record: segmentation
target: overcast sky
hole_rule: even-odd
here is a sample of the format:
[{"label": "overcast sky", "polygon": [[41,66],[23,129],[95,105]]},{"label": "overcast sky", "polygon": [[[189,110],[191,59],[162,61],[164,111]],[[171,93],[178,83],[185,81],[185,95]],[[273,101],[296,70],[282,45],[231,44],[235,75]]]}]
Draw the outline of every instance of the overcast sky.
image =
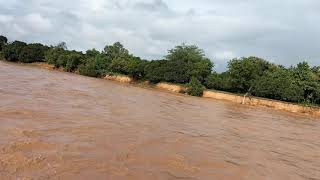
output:
[{"label": "overcast sky", "polygon": [[305,60],[314,65],[320,65],[320,0],[314,0],[187,0],[80,0],[76,1],[66,0],[0,0],[0,33],[8,37],[10,41],[18,39],[28,42],[39,42],[47,44],[55,44],[65,40],[69,49],[84,50],[91,48],[102,49],[105,45],[118,41],[122,43],[134,54],[147,59],[158,59],[163,57],[169,49],[184,42],[190,44],[195,44],[204,49],[206,54],[216,65],[215,69],[219,71],[224,70],[227,61],[232,58],[252,55],[265,58],[272,62],[287,65],[292,65],[299,61]]}]

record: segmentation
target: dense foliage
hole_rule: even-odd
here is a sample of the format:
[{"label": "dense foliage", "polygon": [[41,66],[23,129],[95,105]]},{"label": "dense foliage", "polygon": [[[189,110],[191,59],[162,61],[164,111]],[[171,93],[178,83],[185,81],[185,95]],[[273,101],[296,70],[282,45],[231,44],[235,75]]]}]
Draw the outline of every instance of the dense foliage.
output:
[{"label": "dense foliage", "polygon": [[2,47],[2,54],[5,59],[9,61],[17,61],[27,63],[43,61],[44,59],[45,52],[50,48],[39,43],[32,44],[28,44],[24,42],[18,41],[14,41],[14,42],[6,44]]},{"label": "dense foliage", "polygon": [[220,74],[215,72],[213,72],[206,78],[204,84],[208,89],[212,89],[226,91],[232,91],[231,79],[229,73],[230,72],[224,72]]},{"label": "dense foliage", "polygon": [[6,37],[1,35],[0,38],[0,51],[2,51],[2,47],[6,45],[8,40]]},{"label": "dense foliage", "polygon": [[290,71],[284,68],[278,67],[273,70],[269,71],[268,71],[255,82],[254,87],[255,95],[268,98],[280,100],[296,102],[303,101],[303,93],[304,93],[302,88],[300,88],[293,77],[293,73]]},{"label": "dense foliage", "polygon": [[79,67],[79,73],[82,75],[93,77],[100,77],[104,75],[108,72],[109,66],[111,62],[111,60],[105,56],[105,55],[94,49],[93,50],[89,50],[86,52],[85,59],[81,65]]},{"label": "dense foliage", "polygon": [[196,46],[183,44],[175,47],[167,52],[169,53],[161,60],[157,60],[147,61],[131,54],[121,43],[117,42],[111,45],[106,45],[102,52],[94,49],[88,50],[84,53],[75,51],[68,50],[65,42],[62,42],[55,46],[48,47],[39,43],[27,43],[19,41],[8,42],[6,37],[0,35],[0,57],[8,61],[12,61],[28,63],[45,61],[57,68],[61,68],[68,72],[76,72],[82,75],[94,77],[102,77],[108,74],[122,74],[127,75],[137,80],[146,80],[152,83],[165,82],[177,83],[186,85],[188,94],[195,96],[202,96],[204,88],[240,93],[244,93],[256,96],[291,102],[314,104],[320,104],[320,67],[310,67],[305,61],[294,66],[288,68],[271,63],[263,59],[256,57],[245,57],[233,59],[229,61],[227,70],[223,73],[219,73],[212,71],[214,65],[210,59],[206,57],[202,49]]},{"label": "dense foliage", "polygon": [[257,78],[261,77],[264,73],[265,71],[269,69],[270,65],[268,62],[262,59],[255,57],[249,57],[247,58],[234,59],[230,61],[229,61],[228,65],[230,77],[231,85],[232,88],[238,91],[243,93],[247,92],[251,90]]},{"label": "dense foliage", "polygon": [[187,91],[186,91],[189,95],[196,96],[202,96],[203,94],[203,92],[205,88],[198,79],[199,78],[193,77],[192,77],[190,81],[187,85]]}]

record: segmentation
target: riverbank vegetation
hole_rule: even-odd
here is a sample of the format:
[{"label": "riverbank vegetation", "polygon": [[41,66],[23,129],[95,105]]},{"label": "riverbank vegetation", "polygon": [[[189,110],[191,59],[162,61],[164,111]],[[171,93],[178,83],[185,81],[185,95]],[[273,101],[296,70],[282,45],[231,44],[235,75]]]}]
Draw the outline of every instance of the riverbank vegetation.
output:
[{"label": "riverbank vegetation", "polygon": [[68,72],[75,72],[85,76],[96,77],[102,77],[109,74],[121,74],[129,76],[136,80],[144,80],[152,83],[167,82],[181,84],[185,84],[187,88],[187,93],[194,96],[202,96],[204,88],[212,89],[261,97],[284,101],[314,105],[320,105],[320,66],[310,67],[307,62],[301,62],[294,66],[288,67],[271,63],[261,58],[255,57],[246,57],[231,59],[228,63],[228,67],[225,72],[219,73],[214,71],[214,63],[205,54],[203,50],[194,45],[182,44],[170,49],[163,59],[153,60],[145,60],[132,54],[119,42],[107,46],[101,51],[93,49],[82,52],[72,50],[68,50],[65,43],[60,43],[55,46],[49,46],[38,43],[29,44],[19,41],[8,42],[6,37],[0,35],[0,58],[8,61],[25,63],[38,62],[46,62],[53,65],[57,68],[62,68]]}]

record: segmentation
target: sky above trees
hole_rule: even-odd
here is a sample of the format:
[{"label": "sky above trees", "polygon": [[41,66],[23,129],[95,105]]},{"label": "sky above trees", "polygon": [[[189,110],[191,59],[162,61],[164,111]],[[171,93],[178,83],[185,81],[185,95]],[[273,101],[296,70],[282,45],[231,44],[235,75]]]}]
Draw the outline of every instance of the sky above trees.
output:
[{"label": "sky above trees", "polygon": [[217,70],[223,70],[228,60],[235,57],[250,56],[257,56],[267,59],[272,62],[289,66],[303,60],[308,61],[311,65],[316,65],[320,55],[318,47],[320,47],[320,10],[320,1],[316,0],[225,0],[173,0],[81,0],[77,1],[65,0],[10,0],[0,0],[0,33],[12,40],[18,39],[28,42],[40,42],[46,44],[56,44],[62,41],[66,41],[69,49],[84,50],[94,47],[100,50],[106,45],[120,40],[132,53],[147,59],[161,59],[167,50],[183,42],[197,45],[205,50],[205,52],[215,63]]}]

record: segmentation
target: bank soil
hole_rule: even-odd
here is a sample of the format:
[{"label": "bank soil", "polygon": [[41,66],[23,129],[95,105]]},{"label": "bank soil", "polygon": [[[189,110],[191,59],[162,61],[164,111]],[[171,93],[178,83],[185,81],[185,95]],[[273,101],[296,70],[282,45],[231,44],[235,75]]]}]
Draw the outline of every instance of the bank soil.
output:
[{"label": "bank soil", "polygon": [[[232,102],[239,104],[242,104],[254,106],[259,106],[271,108],[276,110],[280,110],[295,113],[299,113],[306,114],[318,117],[320,117],[320,108],[315,106],[309,106],[290,103],[282,101],[275,100],[250,96],[246,97],[226,92],[211,90],[205,90],[202,97],[214,99],[219,100],[224,100]],[[155,85],[151,85],[148,81],[142,82],[136,82],[131,78],[127,76],[123,75],[106,75],[103,79],[124,83],[132,83],[136,84],[143,85],[142,87],[152,87],[163,90],[176,93],[186,93],[186,87],[182,85],[175,84],[163,82],[158,83]],[[46,63],[32,63],[32,66],[43,68],[50,70],[54,70],[63,71],[63,69],[55,69],[54,66],[50,65]]]},{"label": "bank soil", "polygon": [[[224,100],[239,104],[255,106],[261,106],[271,108],[276,110],[280,110],[295,113],[301,113],[310,115],[320,117],[320,108],[313,106],[306,106],[280,101],[250,96],[246,97],[238,95],[225,92],[209,90],[205,90],[202,97],[207,98],[219,100]],[[160,89],[172,92],[179,93],[186,93],[186,87],[182,85],[173,84],[169,83],[161,82],[155,85],[154,87]],[[134,80],[126,76],[118,76],[106,75],[105,79],[119,82],[124,83],[133,83]]]}]

